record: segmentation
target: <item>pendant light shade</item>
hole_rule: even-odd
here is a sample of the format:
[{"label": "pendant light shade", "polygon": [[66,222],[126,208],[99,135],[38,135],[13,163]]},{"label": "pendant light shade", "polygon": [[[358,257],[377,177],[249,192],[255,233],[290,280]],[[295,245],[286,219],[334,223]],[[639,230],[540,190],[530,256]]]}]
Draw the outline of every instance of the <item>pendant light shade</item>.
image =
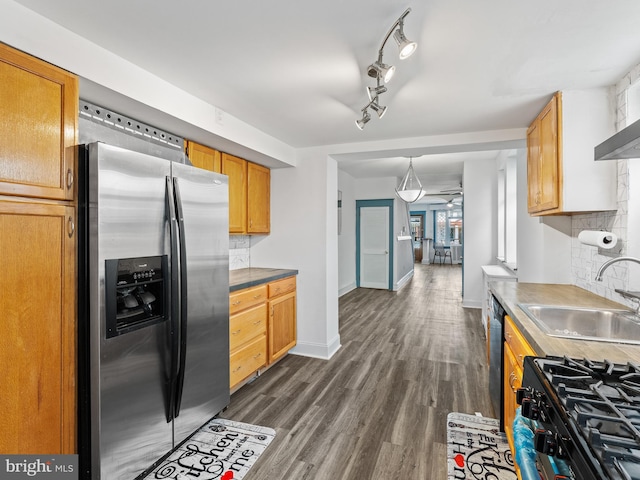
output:
[{"label": "pendant light shade", "polygon": [[412,203],[417,201],[423,197],[426,193],[414,171],[412,164],[412,157],[410,157],[410,164],[407,172],[396,189],[396,195],[404,201],[408,203]]}]

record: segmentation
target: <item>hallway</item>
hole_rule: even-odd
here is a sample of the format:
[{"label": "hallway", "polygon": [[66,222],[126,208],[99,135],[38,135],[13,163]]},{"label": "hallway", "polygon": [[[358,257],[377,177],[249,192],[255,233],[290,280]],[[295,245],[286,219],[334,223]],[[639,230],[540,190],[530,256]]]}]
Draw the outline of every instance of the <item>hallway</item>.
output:
[{"label": "hallway", "polygon": [[247,476],[245,480],[354,479],[446,479],[446,415],[452,411],[493,416],[490,405],[485,342],[479,310],[461,308],[461,266],[416,264],[414,278],[398,292],[364,289],[357,289],[340,298],[340,331],[342,347],[330,361],[289,355],[251,384],[233,394],[230,408],[221,415],[225,418],[272,427],[278,432],[274,441]]}]

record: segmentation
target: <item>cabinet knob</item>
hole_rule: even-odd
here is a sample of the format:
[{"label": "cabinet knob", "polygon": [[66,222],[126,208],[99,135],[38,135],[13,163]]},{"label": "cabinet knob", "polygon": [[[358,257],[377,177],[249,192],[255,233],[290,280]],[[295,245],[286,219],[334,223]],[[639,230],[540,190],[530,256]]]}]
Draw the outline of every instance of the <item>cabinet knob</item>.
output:
[{"label": "cabinet knob", "polygon": [[69,190],[73,187],[74,179],[73,171],[70,169],[68,169],[67,174],[67,189],[69,189]]},{"label": "cabinet knob", "polygon": [[238,301],[233,302],[233,305],[236,306],[242,303],[239,299]]},{"label": "cabinet knob", "polygon": [[75,223],[72,217],[68,217],[68,234],[69,238],[72,238],[75,232]]},{"label": "cabinet knob", "polygon": [[258,294],[253,297],[254,299],[258,299],[262,297],[262,294]]},{"label": "cabinet knob", "polygon": [[236,335],[240,333],[241,331],[242,330],[238,330],[236,331],[231,333],[232,335]]}]

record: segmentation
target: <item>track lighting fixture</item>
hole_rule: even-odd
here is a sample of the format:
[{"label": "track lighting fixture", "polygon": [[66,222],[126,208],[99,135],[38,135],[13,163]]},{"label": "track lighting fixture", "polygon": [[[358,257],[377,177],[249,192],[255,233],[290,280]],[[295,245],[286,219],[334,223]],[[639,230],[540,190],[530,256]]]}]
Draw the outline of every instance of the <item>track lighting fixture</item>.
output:
[{"label": "track lighting fixture", "polygon": [[367,110],[370,108],[376,112],[380,119],[386,111],[386,107],[380,107],[378,99],[379,95],[387,91],[387,88],[380,83],[388,83],[394,75],[396,66],[388,65],[383,62],[383,50],[388,40],[392,34],[399,48],[399,58],[402,60],[407,58],[413,54],[417,48],[417,43],[407,39],[403,31],[405,18],[412,9],[408,8],[394,23],[386,35],[378,52],[378,56],[377,60],[367,67],[367,75],[376,79],[376,87],[367,87],[367,92],[369,99],[369,103],[362,109],[363,115],[361,119],[355,121],[359,129],[363,130],[365,124],[370,120],[370,116]]},{"label": "track lighting fixture", "polygon": [[362,131],[365,125],[371,118],[370,114],[367,111],[368,106],[362,110],[363,114],[361,119],[360,119],[355,122],[357,126]]},{"label": "track lighting fixture", "polygon": [[408,40],[405,36],[402,29],[403,25],[401,22],[399,29],[394,32],[394,38],[399,48],[399,59],[406,59],[414,53],[417,48],[417,43]]},{"label": "track lighting fixture", "polygon": [[370,101],[374,100],[379,95],[387,91],[387,88],[384,86],[379,86],[373,87],[369,86],[368,88],[367,86],[367,92],[369,100]]},{"label": "track lighting fixture", "polygon": [[382,118],[386,112],[387,108],[386,106],[381,106],[376,102],[378,102],[378,98],[377,97],[371,101],[369,105],[371,109],[375,111],[378,115],[378,118]]},{"label": "track lighting fixture", "polygon": [[390,66],[383,63],[379,61],[372,63],[368,68],[368,75],[373,78],[381,78],[386,84],[390,81],[393,76],[395,72],[395,66]]}]

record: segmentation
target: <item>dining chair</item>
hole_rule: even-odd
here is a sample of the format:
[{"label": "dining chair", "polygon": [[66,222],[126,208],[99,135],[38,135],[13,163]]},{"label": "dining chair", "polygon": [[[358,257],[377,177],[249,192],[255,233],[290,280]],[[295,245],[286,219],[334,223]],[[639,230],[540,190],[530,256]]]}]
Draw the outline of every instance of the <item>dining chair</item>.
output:
[{"label": "dining chair", "polygon": [[434,263],[437,256],[439,259],[439,263],[441,264],[446,261],[447,256],[450,260],[451,265],[452,263],[452,257],[450,249],[445,248],[443,244],[434,244],[434,254],[432,263]]}]

